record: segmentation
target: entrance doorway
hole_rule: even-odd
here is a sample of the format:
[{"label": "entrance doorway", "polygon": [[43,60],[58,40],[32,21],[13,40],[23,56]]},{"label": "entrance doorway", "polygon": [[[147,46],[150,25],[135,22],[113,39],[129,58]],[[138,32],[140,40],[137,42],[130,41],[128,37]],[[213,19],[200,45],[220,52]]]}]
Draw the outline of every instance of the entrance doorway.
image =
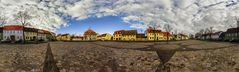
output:
[{"label": "entrance doorway", "polygon": [[12,42],[15,42],[16,40],[14,35],[11,35],[10,38]]}]

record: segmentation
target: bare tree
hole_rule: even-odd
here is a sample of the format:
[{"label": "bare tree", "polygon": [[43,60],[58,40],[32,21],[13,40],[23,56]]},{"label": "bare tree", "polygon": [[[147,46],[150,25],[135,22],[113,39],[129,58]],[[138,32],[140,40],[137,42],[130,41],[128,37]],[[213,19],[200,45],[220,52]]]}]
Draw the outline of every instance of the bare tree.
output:
[{"label": "bare tree", "polygon": [[204,40],[206,40],[207,39],[207,35],[210,33],[210,29],[208,28],[207,27],[204,31],[205,37],[204,35]]},{"label": "bare tree", "polygon": [[237,32],[236,36],[238,41],[239,41],[239,18],[235,19],[237,20],[237,24],[236,31]]},{"label": "bare tree", "polygon": [[212,39],[213,27],[209,27],[209,31],[210,39]]},{"label": "bare tree", "polygon": [[25,43],[25,36],[24,32],[25,26],[29,25],[28,21],[32,18],[28,13],[27,11],[22,11],[18,12],[15,16],[16,17],[15,20],[17,20],[23,27],[23,31],[22,32],[23,36],[23,40],[22,43]]},{"label": "bare tree", "polygon": [[[165,30],[170,33],[173,28],[168,24],[165,24],[164,27]],[[169,34],[167,32],[167,44],[169,40]]]},{"label": "bare tree", "polygon": [[199,34],[197,35],[200,40],[202,38],[204,33],[204,29],[200,29],[199,33],[198,31]]},{"label": "bare tree", "polygon": [[4,25],[5,23],[6,25],[6,21],[8,19],[4,16],[0,16],[0,27]]},{"label": "bare tree", "polygon": [[154,40],[155,43],[156,41],[156,37],[157,39],[156,35],[157,31],[156,33],[157,28],[161,27],[154,21],[151,21],[149,25],[148,26],[153,28]]},{"label": "bare tree", "polygon": [[[4,16],[0,16],[0,27],[4,26],[5,23],[6,25],[6,19],[8,19]],[[3,39],[3,37],[0,38],[1,39]]]}]

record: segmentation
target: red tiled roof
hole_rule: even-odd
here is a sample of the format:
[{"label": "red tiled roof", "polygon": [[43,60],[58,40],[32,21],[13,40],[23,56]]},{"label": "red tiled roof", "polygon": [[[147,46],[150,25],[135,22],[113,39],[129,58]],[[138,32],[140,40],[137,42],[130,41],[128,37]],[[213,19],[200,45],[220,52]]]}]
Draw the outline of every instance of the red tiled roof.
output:
[{"label": "red tiled roof", "polygon": [[114,34],[114,35],[117,34],[121,34],[125,31],[123,30],[117,30],[119,31],[115,31]]},{"label": "red tiled roof", "polygon": [[114,34],[115,35],[116,34],[129,35],[136,35],[137,34],[137,30],[117,30],[119,31],[115,31]]},{"label": "red tiled roof", "polygon": [[123,31],[122,35],[137,35],[137,30],[126,30],[124,31]]},{"label": "red tiled roof", "polygon": [[24,31],[31,32],[37,32],[39,30],[34,28],[29,28],[25,27],[24,30]]},{"label": "red tiled roof", "polygon": [[226,31],[226,33],[235,33],[239,32],[239,27],[235,28],[231,28]]},{"label": "red tiled roof", "polygon": [[146,31],[148,32],[146,33],[160,33],[161,31],[162,30],[158,30],[151,28],[153,27],[149,27]]},{"label": "red tiled roof", "polygon": [[103,34],[98,36],[96,37],[104,37],[108,34]]},{"label": "red tiled roof", "polygon": [[164,36],[170,36],[172,35],[168,32],[162,32]]},{"label": "red tiled roof", "polygon": [[37,32],[47,34],[55,34],[55,33],[45,30],[34,28],[26,27],[19,25],[6,25],[8,26],[4,26],[3,29],[4,30],[23,30],[24,28],[24,31],[29,32]]},{"label": "red tiled roof", "polygon": [[4,25],[3,30],[23,30],[23,26],[17,25],[10,25],[9,26],[5,26]]},{"label": "red tiled roof", "polygon": [[87,35],[97,35],[97,33],[91,29],[88,29],[88,30],[84,32],[84,36]]}]

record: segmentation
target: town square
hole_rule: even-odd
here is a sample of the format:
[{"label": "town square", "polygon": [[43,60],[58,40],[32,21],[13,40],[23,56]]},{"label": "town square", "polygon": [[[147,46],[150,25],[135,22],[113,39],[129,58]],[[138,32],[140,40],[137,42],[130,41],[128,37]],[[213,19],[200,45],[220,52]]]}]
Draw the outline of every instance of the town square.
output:
[{"label": "town square", "polygon": [[0,72],[239,72],[239,0],[0,0]]}]

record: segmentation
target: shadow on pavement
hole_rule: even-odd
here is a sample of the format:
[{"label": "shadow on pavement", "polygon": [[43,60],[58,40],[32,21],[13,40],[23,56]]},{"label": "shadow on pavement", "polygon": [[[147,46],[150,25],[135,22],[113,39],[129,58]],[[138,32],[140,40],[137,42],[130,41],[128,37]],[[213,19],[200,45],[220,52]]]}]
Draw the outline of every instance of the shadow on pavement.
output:
[{"label": "shadow on pavement", "polygon": [[48,44],[46,54],[45,60],[44,63],[43,72],[60,72],[58,67],[57,66],[52,53],[51,48],[49,42]]}]

